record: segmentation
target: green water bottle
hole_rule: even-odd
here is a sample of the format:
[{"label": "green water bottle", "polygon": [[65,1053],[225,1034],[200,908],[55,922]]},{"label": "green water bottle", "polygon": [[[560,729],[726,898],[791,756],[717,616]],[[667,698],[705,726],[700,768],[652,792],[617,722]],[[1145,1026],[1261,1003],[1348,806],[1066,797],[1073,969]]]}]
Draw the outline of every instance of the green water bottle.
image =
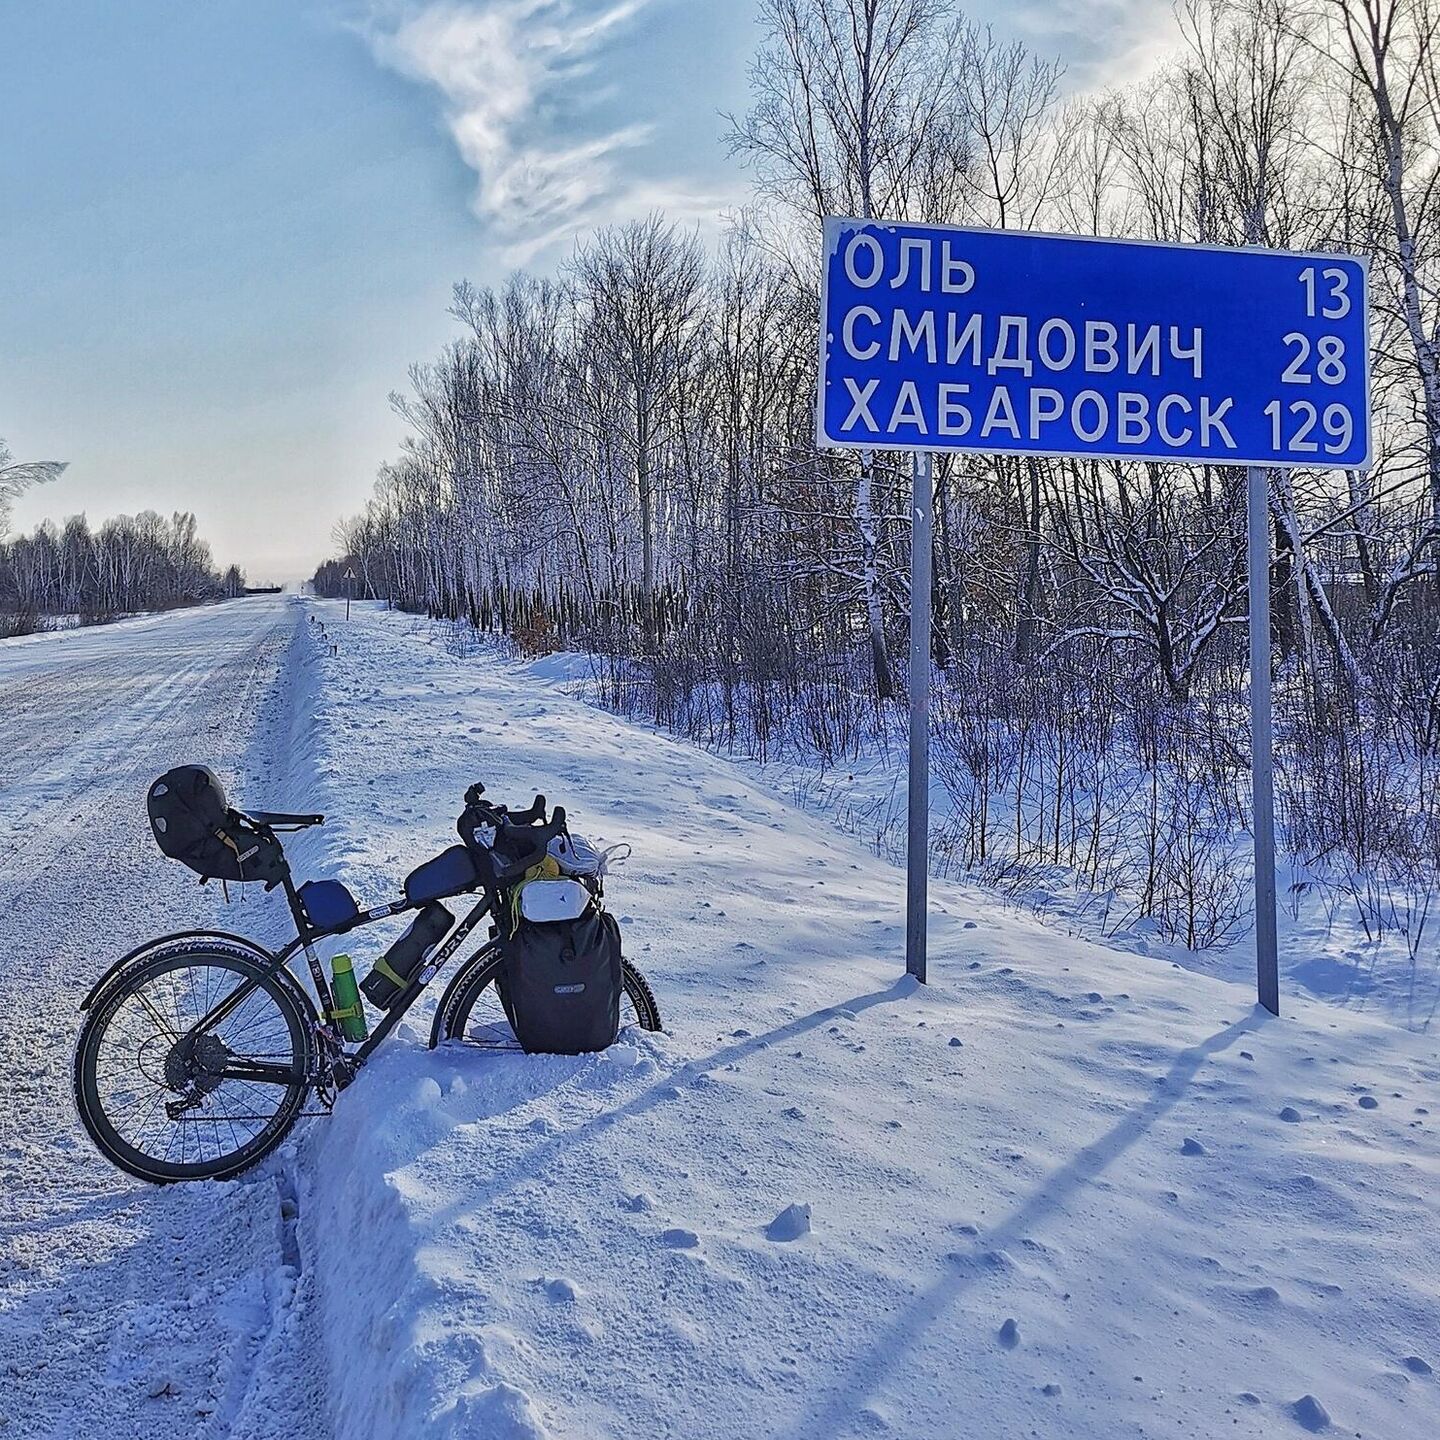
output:
[{"label": "green water bottle", "polygon": [[354,975],[351,957],[346,954],[335,955],[332,961],[332,996],[334,1007],[330,1012],[330,1018],[338,1022],[342,1033],[347,1040],[354,1042],[362,1041],[367,1037],[368,1029],[363,1006]]}]

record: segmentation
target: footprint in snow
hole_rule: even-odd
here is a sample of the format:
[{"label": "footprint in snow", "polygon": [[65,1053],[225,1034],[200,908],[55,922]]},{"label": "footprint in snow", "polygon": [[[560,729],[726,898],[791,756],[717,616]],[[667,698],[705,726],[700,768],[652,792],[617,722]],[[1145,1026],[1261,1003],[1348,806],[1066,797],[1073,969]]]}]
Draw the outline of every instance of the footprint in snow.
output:
[{"label": "footprint in snow", "polygon": [[622,1203],[623,1208],[633,1213],[640,1213],[647,1212],[653,1209],[655,1203],[653,1197],[643,1190],[622,1197]]},{"label": "footprint in snow", "polygon": [[1357,1102],[1360,1108],[1368,1110],[1373,1110],[1378,1108],[1379,1101],[1374,1097],[1367,1095],[1362,1095]]},{"label": "footprint in snow", "polygon": [[998,1332],[998,1338],[1001,1345],[1007,1349],[1014,1349],[1019,1345],[1020,1337],[1017,1321],[1013,1317],[1005,1319]]},{"label": "footprint in snow", "polygon": [[1181,1154],[1185,1156],[1203,1156],[1207,1154],[1205,1147],[1197,1140],[1188,1136],[1183,1142],[1181,1148]]},{"label": "footprint in snow", "polygon": [[503,1381],[493,1385],[471,1380],[463,1389],[449,1413],[451,1420],[450,1433],[458,1435],[503,1435],[512,1440],[548,1440],[549,1433],[543,1424],[530,1396],[524,1391]]},{"label": "footprint in snow", "polygon": [[557,1303],[573,1303],[578,1299],[581,1292],[578,1286],[567,1277],[559,1276],[555,1277],[541,1277],[540,1284],[549,1299]]},{"label": "footprint in snow", "polygon": [[697,1249],[700,1243],[697,1233],[687,1228],[681,1227],[671,1227],[661,1233],[660,1240],[661,1244],[669,1248],[682,1249]]},{"label": "footprint in snow", "polygon": [[1279,1111],[1279,1118],[1286,1123],[1298,1123],[1301,1119],[1300,1113],[1293,1107],[1288,1106]]},{"label": "footprint in snow", "polygon": [[1424,1359],[1417,1355],[1411,1355],[1404,1358],[1402,1364],[1410,1373],[1422,1376],[1428,1376],[1433,1373],[1432,1368]]}]

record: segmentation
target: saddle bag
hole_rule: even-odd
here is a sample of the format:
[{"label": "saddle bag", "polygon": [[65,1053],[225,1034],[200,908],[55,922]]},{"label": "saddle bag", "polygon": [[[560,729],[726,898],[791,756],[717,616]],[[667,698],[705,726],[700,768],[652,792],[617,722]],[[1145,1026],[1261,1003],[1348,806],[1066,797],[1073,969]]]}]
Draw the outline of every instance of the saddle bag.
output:
[{"label": "saddle bag", "polygon": [[619,1029],[620,999],[623,986],[620,930],[614,918],[595,904],[587,887],[573,879],[535,879],[517,888],[509,931],[501,940],[501,967],[498,986],[509,1021],[522,1047],[529,1053],[578,1054],[605,1049],[615,1041]]},{"label": "saddle bag", "polygon": [[206,766],[190,765],[173,768],[153,783],[147,793],[147,809],[155,841],[164,854],[183,863],[203,878],[234,882],[263,881],[268,889],[282,882],[286,873],[283,849],[275,837],[261,833],[229,807],[220,781]]}]

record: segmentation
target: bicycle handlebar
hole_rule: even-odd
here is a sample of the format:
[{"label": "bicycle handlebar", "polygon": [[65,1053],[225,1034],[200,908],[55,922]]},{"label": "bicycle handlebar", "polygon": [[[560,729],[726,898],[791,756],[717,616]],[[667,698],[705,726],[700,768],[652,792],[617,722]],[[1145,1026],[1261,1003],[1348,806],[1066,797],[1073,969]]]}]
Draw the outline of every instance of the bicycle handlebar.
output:
[{"label": "bicycle handlebar", "polygon": [[[556,806],[547,821],[545,797],[539,793],[526,811],[511,811],[507,806],[482,799],[485,787],[478,782],[468,788],[465,795],[466,809],[458,827],[467,844],[474,847],[473,831],[481,825],[489,825],[495,832],[493,844],[489,847],[495,878],[502,882],[517,879],[545,857],[550,840],[567,831],[565,807]],[[477,824],[466,826],[472,817]]]}]

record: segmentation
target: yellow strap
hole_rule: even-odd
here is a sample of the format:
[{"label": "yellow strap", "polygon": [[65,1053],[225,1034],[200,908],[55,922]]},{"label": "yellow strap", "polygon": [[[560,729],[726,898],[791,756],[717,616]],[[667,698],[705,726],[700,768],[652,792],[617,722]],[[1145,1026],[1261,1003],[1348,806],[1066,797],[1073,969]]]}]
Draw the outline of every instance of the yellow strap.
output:
[{"label": "yellow strap", "polygon": [[410,983],[408,978],[397,973],[388,963],[383,956],[375,961],[374,970],[382,975],[398,987],[403,988]]}]

